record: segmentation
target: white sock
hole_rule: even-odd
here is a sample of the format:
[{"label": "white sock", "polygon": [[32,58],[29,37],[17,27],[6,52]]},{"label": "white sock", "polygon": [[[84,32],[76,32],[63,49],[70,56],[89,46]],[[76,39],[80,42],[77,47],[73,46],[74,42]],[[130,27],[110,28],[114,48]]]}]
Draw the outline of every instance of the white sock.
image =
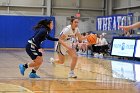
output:
[{"label": "white sock", "polygon": [[74,73],[74,70],[71,70],[70,73]]}]

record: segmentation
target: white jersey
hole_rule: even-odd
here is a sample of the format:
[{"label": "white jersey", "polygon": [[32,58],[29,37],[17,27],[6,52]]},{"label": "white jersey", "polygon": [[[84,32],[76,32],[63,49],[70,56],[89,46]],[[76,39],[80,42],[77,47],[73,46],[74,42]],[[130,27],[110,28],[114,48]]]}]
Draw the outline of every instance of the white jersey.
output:
[{"label": "white jersey", "polygon": [[[65,27],[60,34],[60,36],[63,35],[67,36],[66,37],[64,41],[69,47],[72,47],[72,43],[75,38],[76,40],[76,35],[79,31],[79,30],[78,26],[77,29],[76,27],[74,31],[72,30],[71,25],[69,25]],[[56,50],[58,54],[59,53],[63,55],[66,55],[67,53],[67,49],[62,45],[60,44],[62,43],[58,43],[56,46]]]},{"label": "white jersey", "polygon": [[67,43],[72,43],[75,37],[76,40],[76,33],[79,32],[79,28],[77,26],[77,29],[76,27],[74,31],[72,30],[71,25],[69,25],[65,27],[60,34],[60,37],[63,33],[66,37],[66,39],[64,41]]}]

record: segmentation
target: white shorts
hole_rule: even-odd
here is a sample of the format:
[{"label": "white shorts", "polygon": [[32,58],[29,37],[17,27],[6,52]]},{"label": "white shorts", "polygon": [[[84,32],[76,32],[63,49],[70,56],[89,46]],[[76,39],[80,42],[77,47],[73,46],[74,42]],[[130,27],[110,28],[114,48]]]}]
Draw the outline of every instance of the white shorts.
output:
[{"label": "white shorts", "polygon": [[[67,53],[68,49],[64,47],[61,43],[58,42],[56,46],[56,49],[55,49],[57,53],[61,54],[62,55],[67,55]],[[72,44],[68,43],[65,43],[69,46],[72,47]]]}]

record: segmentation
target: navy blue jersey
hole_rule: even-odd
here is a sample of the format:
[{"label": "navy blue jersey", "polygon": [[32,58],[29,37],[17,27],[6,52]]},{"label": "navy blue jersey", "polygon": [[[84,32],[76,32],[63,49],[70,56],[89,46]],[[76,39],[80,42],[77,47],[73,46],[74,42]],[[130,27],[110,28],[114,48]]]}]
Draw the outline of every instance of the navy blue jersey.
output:
[{"label": "navy blue jersey", "polygon": [[35,33],[33,37],[31,38],[30,39],[28,42],[33,44],[34,45],[38,48],[40,48],[41,43],[45,40],[47,39],[53,41],[58,41],[59,39],[58,38],[54,38],[49,35],[49,33],[48,33],[46,28],[42,27],[43,28],[39,28]]}]

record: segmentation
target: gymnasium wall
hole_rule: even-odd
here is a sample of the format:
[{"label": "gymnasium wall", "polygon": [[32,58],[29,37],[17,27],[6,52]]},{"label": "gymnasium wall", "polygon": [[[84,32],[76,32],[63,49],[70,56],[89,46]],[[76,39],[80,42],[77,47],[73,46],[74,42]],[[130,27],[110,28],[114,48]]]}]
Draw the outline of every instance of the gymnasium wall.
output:
[{"label": "gymnasium wall", "polygon": [[[46,18],[51,18],[53,21],[55,25],[55,19],[54,17],[40,16],[12,16],[4,15],[0,15],[0,48],[25,48],[27,41],[30,37],[34,34],[33,27],[34,26],[38,23],[39,20]],[[54,42],[49,41],[47,40],[46,42],[42,44],[42,47],[47,48],[54,48]],[[55,26],[54,24],[54,28],[51,33],[51,36],[54,36],[55,30]]]},{"label": "gymnasium wall", "polygon": [[[78,25],[81,33],[85,32],[94,31],[96,30],[96,17],[85,17],[87,18],[83,18],[79,20],[79,24]],[[55,16],[56,24],[56,31],[55,35],[58,36],[59,36],[60,33],[64,27],[70,24],[70,19],[67,18],[69,17],[63,16]]]},{"label": "gymnasium wall", "polygon": [[[104,0],[50,0],[51,2],[51,12],[53,16],[69,16],[74,15],[78,12],[80,12],[82,17],[90,17],[102,15],[104,14]],[[47,6],[48,0],[0,0],[0,14],[6,14],[23,15],[46,15],[47,13]]]},{"label": "gymnasium wall", "polygon": [[[124,14],[133,13],[134,15],[133,19],[133,23],[140,21],[138,20],[140,16],[140,0],[111,0],[113,1],[112,5],[113,7],[112,12],[113,10],[113,14]],[[136,28],[135,30],[137,30]]]},{"label": "gymnasium wall", "polygon": [[103,11],[104,5],[104,0],[52,0],[52,15],[57,16],[69,16],[74,15],[78,12],[80,12],[81,16],[84,17],[93,17],[101,15],[103,15],[104,9]]},{"label": "gymnasium wall", "polygon": [[[81,32],[95,31],[96,33],[96,17],[99,16],[104,16],[105,13],[108,9],[104,6],[108,6],[111,5],[106,3],[110,3],[108,2],[112,1],[111,7],[113,8],[111,10],[113,14],[123,14],[134,13],[134,18],[133,22],[135,22],[139,21],[138,18],[140,15],[140,11],[139,13],[140,7],[140,0],[50,0],[51,2],[51,15],[55,16],[56,20],[56,36],[58,36],[61,31],[65,26],[69,24],[69,20],[67,20],[67,17],[69,17],[76,14],[76,13],[80,12],[82,18],[79,23],[79,27]],[[47,8],[48,0],[0,0],[0,14],[13,15],[17,15],[21,16],[28,15],[40,16],[48,14],[47,13]],[[100,33],[102,33],[102,31],[97,31]]]},{"label": "gymnasium wall", "polygon": [[130,13],[131,12],[135,14],[135,13],[139,12],[140,14],[139,10],[140,12],[140,0],[113,0],[113,14],[123,14]]},{"label": "gymnasium wall", "polygon": [[135,7],[140,5],[140,0],[114,0],[114,8],[124,8],[131,7]]}]

